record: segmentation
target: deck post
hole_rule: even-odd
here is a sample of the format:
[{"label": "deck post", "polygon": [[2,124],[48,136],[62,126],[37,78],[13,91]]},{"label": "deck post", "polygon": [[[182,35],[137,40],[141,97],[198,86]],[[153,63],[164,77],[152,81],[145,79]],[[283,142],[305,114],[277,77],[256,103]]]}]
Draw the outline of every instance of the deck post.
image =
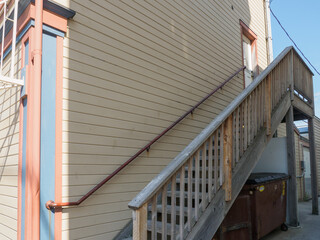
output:
[{"label": "deck post", "polygon": [[293,71],[294,65],[293,61],[294,61],[293,59],[294,55],[292,54],[294,54],[293,50],[290,51],[289,68],[289,82],[291,97],[291,101],[295,100],[294,99],[294,75]]},{"label": "deck post", "polygon": [[147,239],[147,203],[145,203],[141,208],[133,211],[133,240]]},{"label": "deck post", "polygon": [[314,122],[313,118],[309,118],[308,121],[309,144],[310,148],[310,157],[311,177],[311,182],[312,202],[312,214],[317,215],[319,215],[318,196],[318,192],[317,175],[317,167],[315,151],[315,146],[314,127]]},{"label": "deck post", "polygon": [[231,201],[232,197],[232,148],[233,150],[232,141],[232,121],[233,123],[232,115],[230,115],[226,121],[224,129],[224,137],[223,142],[224,140],[223,146],[224,146],[223,150],[224,166],[224,175],[225,181],[224,181],[225,199],[227,201]]},{"label": "deck post", "polygon": [[296,172],[295,149],[294,132],[293,113],[293,106],[291,105],[286,115],[286,124],[287,146],[287,154],[288,172],[289,176],[288,185],[288,224],[295,227],[299,226],[298,215],[298,210],[297,212],[298,206],[297,196],[296,183]]}]

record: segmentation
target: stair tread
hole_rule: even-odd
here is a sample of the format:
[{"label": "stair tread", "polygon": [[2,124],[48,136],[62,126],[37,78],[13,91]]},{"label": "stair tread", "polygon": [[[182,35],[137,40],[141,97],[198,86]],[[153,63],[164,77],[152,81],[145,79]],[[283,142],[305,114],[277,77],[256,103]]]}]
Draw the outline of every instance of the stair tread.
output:
[{"label": "stair tread", "polygon": [[[181,181],[179,177],[176,181],[176,183],[180,183]],[[185,184],[189,183],[188,182],[188,178],[185,178]],[[192,183],[195,183],[195,180],[197,179],[193,178],[191,180]],[[202,179],[199,179],[199,183],[201,184],[202,183]],[[207,185],[209,181],[208,179],[205,180],[206,182]],[[214,182],[214,179],[211,181]]]},{"label": "stair tread", "polygon": [[[199,166],[199,171],[202,172],[202,166]],[[188,166],[185,166],[185,170],[187,171],[188,170]],[[193,171],[195,171],[195,167],[193,165],[192,170]],[[206,167],[205,170],[208,171],[208,167]],[[212,167],[212,171],[214,172],[214,167]]]},{"label": "stair tread", "polygon": [[[168,191],[167,194],[168,197],[171,197],[172,196],[172,192],[170,191]],[[180,195],[180,191],[176,191],[176,197],[179,197]],[[184,195],[186,195],[183,197],[187,197],[188,195],[188,191],[184,191]],[[199,199],[202,199],[202,194],[200,191],[199,195]],[[195,192],[193,192],[191,193],[193,198],[195,197]],[[207,191],[206,194],[207,195],[208,195]]]},{"label": "stair tread", "polygon": [[[156,221],[156,232],[158,233],[162,233],[162,222]],[[171,225],[173,224],[169,223],[166,223],[167,227],[167,235],[171,235]],[[152,226],[152,222],[153,221],[149,220],[147,222],[147,230],[150,231],[151,231]],[[176,225],[176,233],[178,233],[179,229],[179,225]]]},{"label": "stair tread", "polygon": [[[159,204],[157,206],[157,212],[161,213],[162,211],[162,206],[163,205]],[[171,213],[172,207],[171,205],[167,205],[167,213]],[[180,206],[175,206],[176,211],[174,212],[179,213],[180,211]],[[188,211],[188,207],[184,207],[184,213],[187,213]],[[151,206],[148,206],[148,210],[151,211]],[[192,211],[194,211],[194,208],[191,208]]]}]

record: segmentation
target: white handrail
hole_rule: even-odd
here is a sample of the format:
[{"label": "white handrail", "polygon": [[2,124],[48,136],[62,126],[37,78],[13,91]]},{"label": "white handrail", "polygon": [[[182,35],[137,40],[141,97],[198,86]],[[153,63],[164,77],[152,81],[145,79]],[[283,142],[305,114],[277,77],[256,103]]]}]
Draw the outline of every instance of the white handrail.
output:
[{"label": "white handrail", "polygon": [[7,0],[3,1],[4,6],[2,7],[4,8],[3,15],[3,22],[2,27],[3,25],[2,30],[3,30],[2,32],[2,36],[1,51],[1,60],[0,71],[0,75],[2,75],[3,64],[3,60],[4,46],[4,41],[5,29],[6,15],[6,11],[7,5],[6,1]]},{"label": "white handrail", "polygon": [[13,79],[14,75],[14,61],[15,57],[16,41],[16,36],[18,12],[18,0],[15,0],[14,9],[14,17],[13,21],[12,36],[12,41],[11,60],[10,78]]},{"label": "white handrail", "polygon": [[[17,30],[18,12],[18,8],[19,0],[14,0],[14,4],[13,8],[9,11],[7,11],[7,0],[0,0],[0,4],[5,4],[3,5],[2,34],[1,50],[0,69],[0,82],[2,85],[0,89],[17,86],[23,86],[24,84],[24,79],[17,79],[14,77],[15,71],[14,72],[15,60],[16,47],[17,35]],[[9,76],[4,76],[3,71],[4,51],[5,45],[4,45],[6,30],[6,21],[10,21],[13,23],[12,26],[12,31],[11,52],[10,67]],[[9,18],[9,14],[10,16],[13,10],[13,19]]]}]

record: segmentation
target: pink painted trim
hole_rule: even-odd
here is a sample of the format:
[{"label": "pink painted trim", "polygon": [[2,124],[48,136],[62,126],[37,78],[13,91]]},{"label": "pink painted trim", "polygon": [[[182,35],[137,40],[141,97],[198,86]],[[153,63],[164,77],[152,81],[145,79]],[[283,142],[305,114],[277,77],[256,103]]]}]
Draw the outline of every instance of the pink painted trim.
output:
[{"label": "pink painted trim", "polygon": [[[34,87],[28,87],[28,108],[26,137],[27,141],[26,150],[26,187],[25,185],[26,202],[25,206],[29,206],[25,210],[25,239],[32,239],[32,211],[33,199],[31,189],[32,191],[32,185],[33,173],[32,168],[33,160],[32,162],[33,157],[32,153],[33,149],[33,137],[34,131],[33,127],[34,115],[34,108],[35,106],[33,96],[35,91]],[[29,33],[30,38],[29,39],[29,58],[31,63],[31,53],[34,48],[34,41],[33,43],[34,35],[34,28],[30,28]],[[29,74],[27,87],[34,84],[34,67],[30,63],[29,70]]]},{"label": "pink painted trim", "polygon": [[31,171],[32,173],[30,194],[32,198],[32,204],[28,205],[31,209],[31,213],[30,232],[27,239],[39,240],[40,236],[40,145],[41,137],[40,133],[41,129],[41,85],[42,53],[42,40],[43,18],[43,1],[39,0],[35,0],[35,24],[33,40],[34,40],[34,44],[31,51],[31,57],[33,73],[32,81],[32,88],[30,88],[30,93],[29,98],[31,103],[32,104],[28,105],[28,110],[30,109],[30,105],[33,107],[28,115],[32,115],[32,121],[30,121],[30,129],[32,129],[31,138],[30,155]]},{"label": "pink painted trim", "polygon": [[[247,37],[251,42],[251,50],[252,52],[255,47],[256,62],[257,70],[257,74],[259,74],[259,66],[258,55],[257,40],[257,36],[241,19],[239,21],[240,25],[241,43],[242,64],[243,65],[244,65],[243,56],[244,52],[243,51],[243,43],[242,45],[243,39],[243,35]],[[243,88],[245,88],[245,73],[243,69]]]},{"label": "pink painted trim", "polygon": [[18,170],[18,215],[17,224],[18,239],[21,239],[21,210],[22,194],[22,190],[21,192],[22,186],[22,160],[23,136],[23,131],[21,131],[23,128],[23,101],[21,98],[20,103],[20,107],[19,112],[20,116],[19,123],[19,151]]},{"label": "pink painted trim", "polygon": [[[55,202],[62,202],[62,111],[63,77],[63,38],[57,35],[57,44],[56,49],[57,47],[56,64],[56,127],[55,125],[56,130],[55,135],[56,139],[55,144]],[[62,209],[56,209],[55,214],[55,233],[54,231],[55,240],[61,240],[62,236]]]},{"label": "pink painted trim", "polygon": [[[41,33],[38,31],[38,46],[35,45],[36,40],[35,31],[33,27],[24,35],[22,42],[25,42],[29,37],[29,55],[30,63],[37,59],[36,63],[41,64],[30,65],[26,71],[28,83],[27,84],[26,95],[29,95],[28,104],[27,124],[26,137],[27,141],[26,152],[26,172],[25,195],[25,206],[29,206],[25,208],[25,239],[39,239],[40,229],[40,211],[39,207],[40,201],[40,142],[41,86],[41,77],[42,25],[43,23],[64,32],[67,32],[67,19],[42,9],[38,9],[37,13],[41,15],[41,20],[38,19],[38,25],[41,25]],[[21,239],[21,210],[22,169],[22,150],[23,132],[20,131],[19,135],[18,178],[18,227],[18,238]],[[28,22],[32,19],[36,20],[36,5],[30,4],[19,18],[17,26],[17,33],[18,35]],[[62,131],[62,111],[62,103],[56,103],[60,110],[57,120],[57,129],[60,129],[60,135],[56,145],[61,147],[56,150],[60,159],[56,160],[61,163],[62,149],[62,142],[61,137]],[[57,57],[61,58],[61,62],[57,61],[57,66],[61,66],[57,72],[60,80],[57,88],[61,89],[60,94],[62,102],[62,71],[62,45],[61,46],[61,51],[57,52]],[[58,164],[58,173],[60,173],[58,185],[57,192],[57,197],[61,199],[61,164]],[[4,41],[5,46],[4,51],[10,46],[12,39],[12,34],[10,31]],[[23,129],[23,104],[21,100],[20,105],[20,118],[19,129]],[[24,67],[24,47],[22,47],[22,56],[21,67]],[[58,214],[58,226],[61,225],[61,215]],[[43,1],[37,0],[36,4],[42,5]],[[62,38],[56,42],[62,44],[63,38]],[[56,236],[61,236],[61,227],[58,227],[60,233]],[[58,117],[61,120],[59,124]]]},{"label": "pink painted trim", "polygon": [[63,32],[67,32],[67,19],[58,15],[52,13],[46,10],[44,10],[43,13],[43,23],[50,26],[55,28]]},{"label": "pink painted trim", "polygon": [[[49,26],[59,30],[63,32],[67,32],[67,19],[63,17],[46,10],[43,10],[43,23]],[[30,4],[19,18],[17,24],[17,36],[25,26],[31,19],[35,19],[35,6],[32,4]],[[12,29],[5,38],[4,43],[4,51],[10,46],[12,39]]]}]

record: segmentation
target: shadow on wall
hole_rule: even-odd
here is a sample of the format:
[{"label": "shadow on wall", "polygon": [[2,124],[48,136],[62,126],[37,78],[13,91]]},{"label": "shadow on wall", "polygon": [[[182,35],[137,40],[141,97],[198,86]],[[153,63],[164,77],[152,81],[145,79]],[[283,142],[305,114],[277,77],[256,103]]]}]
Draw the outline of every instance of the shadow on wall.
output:
[{"label": "shadow on wall", "polygon": [[[248,0],[164,2],[102,1],[71,1],[70,8],[77,12],[73,20],[69,21],[68,33],[64,43],[64,105],[63,140],[64,144],[63,161],[63,201],[76,201],[112,172],[173,122],[210,91],[215,88],[242,66],[241,37],[239,19],[249,24],[251,19]],[[224,109],[243,88],[243,76],[236,78],[208,101],[192,116],[187,118],[152,147],[150,152],[143,154],[113,179],[85,201],[80,207],[68,208],[63,209],[63,238],[74,239],[97,236],[112,240],[131,219],[131,212],[127,206],[128,202],[155,176],[217,115]]]},{"label": "shadow on wall", "polygon": [[[0,92],[0,101],[1,105],[0,110],[0,123],[2,127],[1,131],[1,135],[5,137],[0,139],[0,185],[6,167],[8,158],[13,154],[9,152],[13,146],[13,142],[16,132],[17,127],[18,129],[19,115],[19,94],[15,94],[20,91],[20,87],[15,87],[13,88],[5,89]],[[9,167],[13,163],[8,163]],[[6,120],[9,123],[5,123]],[[1,124],[2,121],[5,124]]]}]

